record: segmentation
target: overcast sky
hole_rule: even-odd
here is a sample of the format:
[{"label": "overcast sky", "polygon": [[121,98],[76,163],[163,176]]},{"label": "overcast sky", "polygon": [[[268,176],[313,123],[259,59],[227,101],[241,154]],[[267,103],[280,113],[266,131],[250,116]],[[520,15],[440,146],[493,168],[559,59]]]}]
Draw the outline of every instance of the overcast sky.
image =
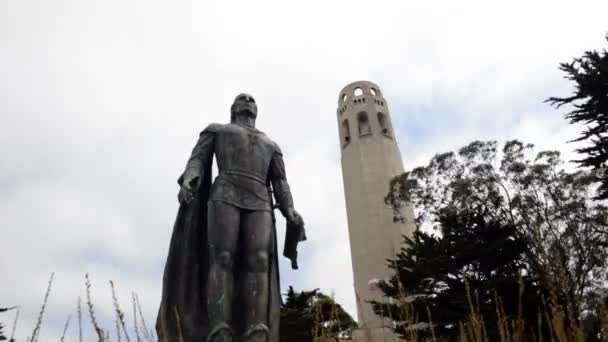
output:
[{"label": "overcast sky", "polygon": [[[17,337],[24,340],[32,329],[50,272],[56,272],[41,340],[58,339],[66,316],[75,312],[77,297],[84,295],[84,274],[90,272],[97,312],[106,328],[111,328],[111,300],[108,281],[114,279],[123,308],[129,309],[130,290],[138,292],[151,327],[159,305],[162,273],[177,205],[177,180],[200,131],[210,122],[228,122],[230,105],[237,92],[250,92],[257,100],[259,109],[258,126],[282,146],[296,206],[307,222],[309,241],[301,246],[301,271],[291,271],[285,259],[281,261],[282,286],[330,292],[355,316],[355,304],[342,183],[336,111],[339,90],[351,81],[368,80],[378,83],[388,101],[406,169],[425,163],[433,154],[457,148],[474,139],[520,139],[572,155],[565,141],[575,137],[580,129],[568,125],[561,114],[543,102],[548,96],[566,95],[572,90],[557,66],[586,50],[606,47],[608,1],[390,1],[286,1],[40,0],[0,0],[0,297],[0,305],[22,305]],[[10,315],[2,315],[0,321],[11,321]]]}]

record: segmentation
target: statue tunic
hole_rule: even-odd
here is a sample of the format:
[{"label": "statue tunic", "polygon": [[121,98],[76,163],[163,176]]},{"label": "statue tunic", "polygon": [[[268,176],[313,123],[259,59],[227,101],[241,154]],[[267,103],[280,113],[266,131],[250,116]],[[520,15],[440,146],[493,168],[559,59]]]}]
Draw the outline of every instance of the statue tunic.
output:
[{"label": "statue tunic", "polygon": [[212,161],[212,155],[215,154],[219,173],[213,183],[209,200],[225,202],[243,209],[271,211],[271,202],[268,187],[270,182],[281,212],[286,213],[287,208],[293,208],[293,202],[289,186],[286,180],[285,169],[281,151],[276,143],[259,130],[234,124],[210,124],[201,134],[188,162],[185,173],[191,172],[198,176]]}]

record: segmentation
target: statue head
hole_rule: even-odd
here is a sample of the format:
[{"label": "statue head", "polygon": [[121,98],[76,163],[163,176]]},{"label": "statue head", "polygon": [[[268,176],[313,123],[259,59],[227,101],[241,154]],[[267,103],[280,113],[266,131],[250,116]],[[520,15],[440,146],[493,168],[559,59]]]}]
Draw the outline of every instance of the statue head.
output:
[{"label": "statue head", "polygon": [[257,116],[257,106],[253,97],[253,96],[243,93],[238,95],[237,95],[231,107],[231,121],[233,124],[236,120],[237,116],[245,116],[248,121],[253,121],[254,123]]}]

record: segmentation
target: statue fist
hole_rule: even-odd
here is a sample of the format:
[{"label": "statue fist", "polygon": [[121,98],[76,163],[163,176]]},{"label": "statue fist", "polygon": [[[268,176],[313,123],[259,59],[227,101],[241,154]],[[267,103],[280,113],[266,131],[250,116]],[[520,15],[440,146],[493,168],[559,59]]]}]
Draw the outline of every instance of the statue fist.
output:
[{"label": "statue fist", "polygon": [[190,177],[185,177],[178,195],[178,200],[180,204],[189,203],[193,199],[194,195],[198,190],[200,186],[200,176],[192,176]]},{"label": "statue fist", "polygon": [[183,187],[181,188],[180,189],[178,195],[178,202],[181,204],[187,204],[191,202],[194,196],[195,195],[191,192],[186,191]]},{"label": "statue fist", "polygon": [[197,175],[193,176],[189,176],[191,177],[186,176],[182,184],[182,189],[183,189],[188,192],[192,193],[196,193],[197,192],[200,185],[200,177]]},{"label": "statue fist", "polygon": [[304,222],[302,216],[294,209],[292,208],[288,209],[286,220],[290,223],[297,226],[303,226]]}]

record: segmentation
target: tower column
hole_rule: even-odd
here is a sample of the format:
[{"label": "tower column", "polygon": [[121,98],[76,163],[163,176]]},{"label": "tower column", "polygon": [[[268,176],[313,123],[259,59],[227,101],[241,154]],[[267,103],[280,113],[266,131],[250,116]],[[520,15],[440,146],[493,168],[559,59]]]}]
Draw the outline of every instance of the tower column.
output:
[{"label": "tower column", "polygon": [[403,241],[402,235],[411,236],[415,228],[412,206],[406,206],[404,214],[405,222],[393,222],[393,212],[391,207],[385,204],[384,199],[389,190],[389,183],[392,178],[404,172],[400,151],[396,141],[389,109],[385,99],[377,85],[367,81],[358,81],[350,84],[343,88],[339,96],[337,115],[340,140],[341,159],[354,281],[354,286],[357,302],[357,314],[360,329],[353,336],[356,341],[395,341],[391,330],[392,320],[375,315],[369,300],[385,301],[380,290],[373,288],[373,281],[388,279],[392,273],[386,260],[394,258],[401,248]]}]

